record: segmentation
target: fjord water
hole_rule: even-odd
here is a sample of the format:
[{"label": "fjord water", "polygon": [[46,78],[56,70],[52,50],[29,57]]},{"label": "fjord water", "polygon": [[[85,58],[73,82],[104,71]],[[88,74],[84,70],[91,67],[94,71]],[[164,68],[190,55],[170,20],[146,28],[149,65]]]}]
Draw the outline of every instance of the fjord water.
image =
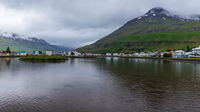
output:
[{"label": "fjord water", "polygon": [[7,59],[9,58],[1,58],[0,69],[0,112],[124,112],[157,111],[200,111],[200,64],[196,63],[175,62],[169,61],[164,61],[145,59],[139,59],[107,58],[85,59],[71,59],[61,63],[39,63],[23,62],[15,58]]}]

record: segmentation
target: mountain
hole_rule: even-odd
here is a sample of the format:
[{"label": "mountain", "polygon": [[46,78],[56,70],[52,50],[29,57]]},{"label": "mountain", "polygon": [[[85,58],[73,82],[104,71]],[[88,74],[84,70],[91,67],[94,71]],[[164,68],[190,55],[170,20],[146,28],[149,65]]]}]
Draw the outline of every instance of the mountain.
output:
[{"label": "mountain", "polygon": [[55,45],[51,45],[52,47],[60,51],[68,51],[72,49],[74,48],[72,48],[63,46]]},{"label": "mountain", "polygon": [[160,7],[155,7],[157,8],[153,8],[143,15],[134,19],[129,21],[121,27],[112,33],[107,36],[102,38],[94,43],[80,48],[77,48],[77,51],[82,52],[102,53],[111,52],[111,53],[118,52],[118,53],[122,52],[129,53],[135,52],[146,51],[145,52],[158,50],[161,51],[172,50],[183,49],[183,50],[187,48],[188,47],[193,48],[191,47],[196,47],[200,45],[200,15],[191,15],[190,17],[186,18],[182,16],[178,15],[174,15],[172,14],[168,11]]},{"label": "mountain", "polygon": [[[45,40],[34,37],[30,37],[22,35],[17,34],[15,33],[3,31],[0,31],[0,50],[7,50],[5,49],[9,46],[12,52],[13,51],[26,51],[30,53],[35,50],[44,51],[50,50],[56,52],[62,51],[66,51],[69,49],[65,47],[65,48],[61,46],[52,45],[46,42]],[[61,47],[64,49],[59,49]]]}]

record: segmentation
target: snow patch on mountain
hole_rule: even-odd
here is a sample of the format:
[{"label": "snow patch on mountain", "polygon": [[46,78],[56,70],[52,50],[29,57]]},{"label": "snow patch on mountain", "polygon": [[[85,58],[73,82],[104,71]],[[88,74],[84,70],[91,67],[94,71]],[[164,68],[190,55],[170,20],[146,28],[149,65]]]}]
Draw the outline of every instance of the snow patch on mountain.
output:
[{"label": "snow patch on mountain", "polygon": [[186,16],[178,15],[174,13],[173,14],[161,7],[156,7],[151,9],[147,12],[147,13],[142,16],[142,17],[146,17],[153,18],[151,17],[161,16],[164,20],[168,19],[165,17],[169,17],[172,18],[176,20],[185,21],[196,21],[200,20],[200,15],[196,15],[198,14],[194,15]]},{"label": "snow patch on mountain", "polygon": [[143,17],[138,17],[138,19],[141,19]]},{"label": "snow patch on mountain", "polygon": [[162,15],[171,16],[171,15],[168,11],[163,8],[159,7],[154,7],[156,8],[153,8],[146,13],[145,15],[149,15],[147,16],[151,15],[156,16],[156,13],[158,15]]},{"label": "snow patch on mountain", "polygon": [[165,19],[167,18],[163,17],[164,20],[167,20]]},{"label": "snow patch on mountain", "polygon": [[33,37],[29,37],[27,36],[14,33],[8,31],[0,30],[0,36],[13,39],[15,40],[16,39],[22,39],[34,42],[37,40],[41,40],[41,39]]}]

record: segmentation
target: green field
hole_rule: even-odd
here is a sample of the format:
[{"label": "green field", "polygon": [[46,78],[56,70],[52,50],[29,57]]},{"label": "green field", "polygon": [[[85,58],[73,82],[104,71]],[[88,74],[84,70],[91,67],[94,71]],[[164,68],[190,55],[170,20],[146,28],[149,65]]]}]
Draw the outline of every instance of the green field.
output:
[{"label": "green field", "polygon": [[27,61],[37,61],[35,62],[39,61],[39,62],[43,61],[47,62],[45,61],[52,61],[50,62],[55,61],[64,61],[68,59],[67,57],[61,56],[28,56],[24,57],[21,57],[20,60]]}]

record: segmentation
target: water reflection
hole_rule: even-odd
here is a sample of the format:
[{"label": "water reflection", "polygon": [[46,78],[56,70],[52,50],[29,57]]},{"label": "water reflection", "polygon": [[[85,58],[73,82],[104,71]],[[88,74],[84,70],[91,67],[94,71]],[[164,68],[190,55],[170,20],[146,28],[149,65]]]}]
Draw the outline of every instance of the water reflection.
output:
[{"label": "water reflection", "polygon": [[200,90],[200,64],[153,60],[146,59],[118,58],[113,58],[84,59],[71,59],[63,63],[38,63],[22,62],[15,58],[9,59],[0,58],[0,110],[4,112],[14,111],[25,112],[27,111],[32,112],[38,111],[55,112],[61,112],[65,111],[76,112],[108,112],[120,112],[127,111],[125,112],[142,111],[199,111],[200,95],[199,88]]},{"label": "water reflection", "polygon": [[[111,64],[105,67],[106,70],[112,71],[113,75],[117,76],[122,79],[127,83],[123,84],[134,93],[139,91],[143,94],[145,106],[147,110],[152,109],[153,111],[158,110],[163,111],[172,111],[171,107],[173,107],[173,111],[179,110],[184,111],[189,111],[193,109],[198,109],[199,97],[196,96],[200,95],[199,91],[200,83],[199,77],[200,73],[199,70],[200,64],[192,63],[175,62],[167,61],[152,60],[144,59],[125,59],[117,60],[111,59]],[[188,105],[196,105],[192,107]],[[193,101],[198,98],[198,101]],[[104,62],[101,63],[104,64]]]}]

